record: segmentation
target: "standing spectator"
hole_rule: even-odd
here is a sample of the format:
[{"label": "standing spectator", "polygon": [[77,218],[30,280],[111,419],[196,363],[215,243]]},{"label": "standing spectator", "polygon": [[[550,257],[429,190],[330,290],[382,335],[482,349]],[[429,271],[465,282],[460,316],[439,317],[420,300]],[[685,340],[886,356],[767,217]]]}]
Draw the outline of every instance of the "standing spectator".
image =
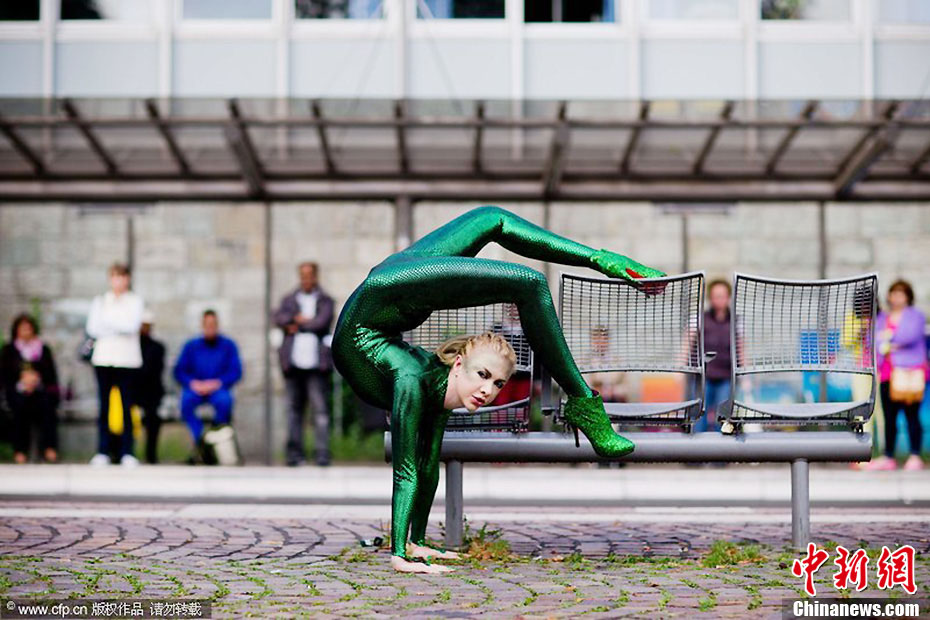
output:
[{"label": "standing spectator", "polygon": [[10,408],[13,414],[14,438],[14,460],[18,465],[28,462],[32,427],[39,426],[39,450],[46,462],[52,463],[57,461],[57,427],[56,410],[59,400],[59,390],[56,367],[51,350],[39,337],[39,328],[35,320],[27,314],[20,314],[13,321],[9,343],[0,349],[0,378]]},{"label": "standing spectator", "polygon": [[165,359],[165,346],[151,335],[153,324],[153,314],[147,310],[143,315],[140,333],[140,346],[143,360],[137,396],[137,402],[143,411],[143,420],[146,431],[146,461],[151,464],[156,464],[158,460],[157,452],[158,436],[161,424],[161,419],[158,414],[159,407],[165,392],[163,381],[163,375]]},{"label": "standing spectator", "polygon": [[880,312],[876,324],[876,342],[882,407],[885,418],[884,422],[885,440],[884,455],[874,460],[865,467],[870,470],[893,470],[897,467],[894,455],[897,437],[897,419],[899,411],[903,409],[906,417],[910,447],[910,455],[904,465],[904,470],[918,470],[923,468],[920,452],[922,440],[922,430],[918,416],[927,376],[927,345],[924,337],[925,317],[917,308],[913,307],[914,295],[911,285],[902,279],[890,285],[887,301],[889,310]]},{"label": "standing spectator", "polygon": [[717,407],[729,398],[731,387],[731,371],[732,367],[730,335],[730,315],[731,285],[725,279],[712,280],[708,287],[708,295],[710,306],[704,317],[704,331],[705,351],[716,351],[716,357],[706,365],[705,400],[705,414],[695,423],[694,432],[703,432],[707,430],[709,416],[713,413],[716,429],[720,431],[720,425],[716,418]]},{"label": "standing spectator", "polygon": [[333,299],[318,286],[318,264],[311,261],[299,264],[300,287],[283,298],[274,318],[276,325],[284,331],[284,339],[279,351],[279,359],[286,383],[289,403],[288,432],[286,458],[288,466],[295,466],[306,462],[303,441],[303,417],[308,398],[313,411],[316,455],[316,463],[322,467],[330,464],[329,439],[329,413],[327,401],[329,381],[332,369],[331,349],[321,340],[329,331],[333,321],[334,311]]},{"label": "standing spectator", "polygon": [[94,367],[99,389],[98,451],[89,463],[95,466],[104,466],[111,463],[111,437],[109,423],[110,394],[113,387],[118,388],[123,416],[122,432],[118,440],[118,456],[122,466],[133,467],[139,463],[133,453],[133,441],[131,407],[134,402],[139,370],[143,364],[139,336],[143,311],[143,300],[130,290],[130,270],[127,264],[115,263],[108,270],[110,290],[94,298],[87,320],[86,333],[95,340],[91,362]]},{"label": "standing spectator", "polygon": [[189,428],[200,455],[206,454],[204,442],[204,427],[194,411],[199,405],[209,403],[214,409],[213,426],[230,424],[234,400],[230,389],[242,378],[242,368],[237,346],[233,340],[220,334],[217,313],[209,309],[202,314],[202,336],[189,340],[184,346],[174,368],[174,377],[182,388],[181,401],[182,416]]}]

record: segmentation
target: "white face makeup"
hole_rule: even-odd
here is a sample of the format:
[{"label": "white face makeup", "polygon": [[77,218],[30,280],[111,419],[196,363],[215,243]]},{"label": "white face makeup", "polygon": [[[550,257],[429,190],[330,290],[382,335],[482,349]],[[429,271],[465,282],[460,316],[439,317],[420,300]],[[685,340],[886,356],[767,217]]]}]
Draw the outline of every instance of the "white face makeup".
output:
[{"label": "white face makeup", "polygon": [[449,380],[456,399],[469,411],[473,411],[492,402],[511,375],[513,368],[509,361],[490,347],[475,348],[467,357],[458,356],[452,367]]}]

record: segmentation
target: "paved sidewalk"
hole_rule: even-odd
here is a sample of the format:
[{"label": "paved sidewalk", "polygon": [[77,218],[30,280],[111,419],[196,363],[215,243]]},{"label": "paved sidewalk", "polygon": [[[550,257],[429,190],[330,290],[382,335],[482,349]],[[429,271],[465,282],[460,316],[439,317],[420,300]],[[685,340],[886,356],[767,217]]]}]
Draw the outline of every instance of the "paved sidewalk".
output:
[{"label": "paved sidewalk", "polygon": [[[391,499],[391,471],[389,465],[286,468],[280,467],[241,467],[141,466],[130,471],[117,466],[97,470],[87,465],[4,465],[0,467],[0,498],[107,498],[164,499],[192,501],[255,501],[345,503],[356,502],[382,504]],[[466,508],[475,503],[517,505],[551,505],[555,504],[602,505],[661,504],[677,505],[767,504],[784,505],[790,502],[790,468],[786,465],[753,466],[742,464],[719,468],[685,468],[677,466],[632,466],[622,469],[599,469],[592,466],[503,466],[468,464],[464,469],[464,492]],[[915,472],[865,472],[815,464],[810,467],[810,493],[813,504],[930,505],[930,470]],[[436,500],[443,501],[444,484],[441,479]]]},{"label": "paved sidewalk", "polygon": [[[784,509],[719,509],[629,508],[617,511],[593,508],[494,508],[475,505],[468,513],[472,536],[487,519],[488,551],[501,551],[499,541],[506,541],[512,554],[472,561],[443,576],[396,575],[388,567],[388,551],[359,547],[358,540],[384,534],[383,514],[364,516],[374,506],[331,506],[4,501],[0,515],[0,595],[1,599],[190,597],[214,601],[213,617],[399,617],[460,618],[625,617],[708,617],[779,617],[783,600],[800,597],[802,582],[790,573],[790,562],[799,555],[783,546],[790,537],[789,515]],[[825,508],[816,511],[811,534],[819,544],[840,543],[851,549],[910,544],[919,549],[916,576],[920,596],[930,597],[930,510],[873,508],[867,511]],[[747,555],[709,568],[704,565],[716,540],[739,544],[729,551]],[[829,583],[835,567],[827,565],[816,575],[819,596],[838,596]],[[877,589],[873,573],[867,590],[856,596],[879,597],[888,593]],[[441,538],[438,522],[432,522],[429,535]]]}]

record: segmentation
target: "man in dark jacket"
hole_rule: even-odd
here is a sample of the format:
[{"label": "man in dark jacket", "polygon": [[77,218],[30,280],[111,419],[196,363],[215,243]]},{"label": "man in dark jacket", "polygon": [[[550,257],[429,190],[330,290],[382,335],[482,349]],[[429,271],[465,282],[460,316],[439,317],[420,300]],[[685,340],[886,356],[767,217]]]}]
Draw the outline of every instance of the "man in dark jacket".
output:
[{"label": "man in dark jacket", "polygon": [[151,333],[153,322],[153,314],[147,310],[143,315],[140,331],[140,346],[143,361],[137,387],[137,403],[143,411],[143,420],[146,431],[146,461],[151,464],[158,463],[157,450],[158,436],[161,424],[161,419],[158,414],[159,407],[165,392],[163,381],[166,348],[162,343],[152,337]]},{"label": "man in dark jacket", "polygon": [[318,265],[313,262],[304,262],[299,265],[300,287],[283,298],[274,316],[274,323],[284,331],[284,339],[278,353],[287,388],[289,405],[286,457],[288,466],[296,466],[306,461],[303,442],[303,418],[308,399],[313,410],[315,434],[315,457],[318,465],[325,466],[330,463],[329,440],[329,412],[327,400],[332,364],[330,347],[324,340],[332,325],[334,314],[333,300],[318,285]]},{"label": "man in dark jacket", "polygon": [[717,431],[721,426],[716,420],[716,411],[718,406],[729,398],[731,387],[731,375],[732,367],[730,337],[730,315],[731,285],[725,280],[719,279],[711,282],[707,287],[710,309],[705,313],[704,320],[705,351],[716,351],[716,357],[706,365],[705,399],[705,415],[700,418],[695,425],[695,433],[707,430],[709,417],[713,412]]}]

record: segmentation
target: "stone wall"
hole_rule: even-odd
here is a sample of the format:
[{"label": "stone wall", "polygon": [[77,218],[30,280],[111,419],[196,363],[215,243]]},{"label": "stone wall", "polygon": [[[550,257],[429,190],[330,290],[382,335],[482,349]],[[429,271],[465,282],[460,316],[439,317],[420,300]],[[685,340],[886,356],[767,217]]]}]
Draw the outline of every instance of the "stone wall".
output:
[{"label": "stone wall", "polygon": [[[218,310],[222,329],[238,340],[246,372],[239,387],[236,420],[248,454],[256,457],[264,445],[262,413],[264,301],[265,212],[262,204],[189,204],[173,203],[118,210],[61,204],[0,205],[0,325],[6,338],[11,318],[20,311],[39,311],[45,336],[55,349],[63,381],[74,386],[76,414],[93,418],[95,390],[91,369],[75,360],[89,301],[105,289],[107,265],[128,258],[131,214],[135,273],[134,286],[156,315],[156,335],[167,343],[171,365],[185,339],[197,333],[201,312],[209,306]],[[271,284],[273,304],[296,285],[296,264],[303,260],[317,260],[321,266],[321,283],[341,304],[374,265],[392,252],[395,244],[394,213],[391,203],[285,203],[271,209]],[[816,278],[819,270],[819,215],[816,203],[738,204],[726,213],[704,213],[688,216],[688,268],[706,270],[708,278],[729,277],[735,271],[794,278]],[[899,205],[826,205],[828,277],[878,270],[883,292],[894,278],[905,277],[913,283],[920,307],[930,312],[930,203]],[[683,267],[682,217],[648,203],[550,204],[548,220],[541,204],[501,204],[527,219],[590,246],[612,249],[674,274]],[[422,203],[413,206],[414,239],[474,207],[474,203]],[[584,271],[524,259],[493,245],[479,255],[493,259],[516,260],[547,272],[555,294],[559,271]],[[283,446],[284,412],[280,374],[273,355],[274,446]]]}]

